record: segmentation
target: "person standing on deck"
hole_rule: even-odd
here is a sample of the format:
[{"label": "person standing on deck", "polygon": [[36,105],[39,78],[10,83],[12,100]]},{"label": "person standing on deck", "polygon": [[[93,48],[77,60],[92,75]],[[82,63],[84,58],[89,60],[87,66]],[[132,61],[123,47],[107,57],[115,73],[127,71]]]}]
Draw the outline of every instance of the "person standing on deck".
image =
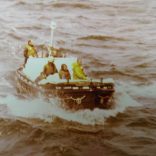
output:
[{"label": "person standing on deck", "polygon": [[25,59],[24,64],[25,67],[25,63],[26,64],[29,57],[37,57],[38,56],[37,53],[36,49],[31,40],[29,40],[27,45],[25,46],[24,55]]},{"label": "person standing on deck", "polygon": [[83,68],[81,64],[81,62],[78,58],[77,62],[76,62],[72,64],[73,70],[73,79],[76,79],[74,80],[79,79],[86,80],[87,78],[86,74],[84,72]]}]

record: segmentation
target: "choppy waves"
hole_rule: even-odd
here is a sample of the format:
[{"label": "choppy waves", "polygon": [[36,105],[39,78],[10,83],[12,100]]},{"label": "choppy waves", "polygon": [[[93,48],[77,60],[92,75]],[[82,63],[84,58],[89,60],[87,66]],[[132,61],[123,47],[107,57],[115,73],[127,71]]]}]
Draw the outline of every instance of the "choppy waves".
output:
[{"label": "choppy waves", "polygon": [[[128,156],[132,155],[155,156],[155,147],[156,141],[155,136],[156,122],[155,118],[156,110],[155,104],[156,98],[155,69],[156,65],[155,46],[155,1],[151,0],[147,2],[138,0],[129,1],[123,0],[115,1],[115,0],[82,1],[77,0],[72,2],[64,0],[57,1],[47,0],[42,1],[20,0],[7,1],[1,0],[0,5],[1,12],[0,19],[0,31],[1,35],[0,40],[0,77],[1,75],[0,91],[0,155],[6,156],[15,155],[21,155],[25,156],[32,155],[69,155],[86,155],[93,155]],[[54,45],[61,48],[66,54],[83,58],[83,63],[87,74],[95,78],[106,78],[111,77],[116,81],[115,106],[112,110],[102,110],[96,109],[92,111],[88,110],[75,112],[64,110],[59,107],[59,99],[52,99],[48,103],[43,97],[22,99],[15,91],[16,83],[14,80],[14,72],[23,62],[23,46],[28,39],[32,39],[35,44],[45,43],[49,42],[50,36],[50,30],[49,25],[51,20],[57,21],[57,27],[54,37]]]},{"label": "choppy waves", "polygon": [[117,93],[116,94],[114,98],[115,98],[115,107],[109,110],[104,110],[96,109],[92,111],[90,110],[81,110],[76,112],[71,110],[65,110],[61,108],[60,107],[60,103],[59,99],[52,99],[48,102],[41,98],[33,99],[25,100],[27,99],[20,99],[14,96],[9,96],[1,98],[1,103],[7,105],[10,111],[10,113],[14,116],[24,117],[31,118],[38,118],[51,122],[53,121],[53,118],[58,117],[65,120],[70,121],[76,122],[87,125],[93,125],[104,124],[105,120],[109,117],[112,116],[116,116],[117,113],[122,112],[129,106],[139,106],[139,103],[131,98],[130,96],[122,91],[120,87],[119,89],[116,88]]},{"label": "choppy waves", "polygon": [[126,39],[117,37],[110,36],[106,36],[98,35],[100,36],[96,35],[89,35],[91,36],[82,37],[78,39],[87,40],[97,40],[106,41],[110,40],[119,41],[126,41]]}]

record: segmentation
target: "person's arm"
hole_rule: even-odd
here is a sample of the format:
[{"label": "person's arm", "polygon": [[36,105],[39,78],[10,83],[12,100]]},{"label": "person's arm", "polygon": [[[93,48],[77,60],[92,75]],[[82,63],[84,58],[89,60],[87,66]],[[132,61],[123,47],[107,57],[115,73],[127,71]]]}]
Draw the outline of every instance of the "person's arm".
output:
[{"label": "person's arm", "polygon": [[62,79],[62,73],[60,69],[59,74],[59,78]]},{"label": "person's arm", "polygon": [[43,69],[43,72],[41,72],[45,74],[46,72],[46,64]]},{"label": "person's arm", "polygon": [[80,79],[84,79],[85,81],[86,77],[83,71],[80,67],[76,67],[75,69],[75,73],[78,78]]},{"label": "person's arm", "polygon": [[35,47],[33,47],[35,52],[35,57],[38,57],[38,55],[37,51]]},{"label": "person's arm", "polygon": [[27,48],[25,48],[23,53],[25,58],[26,56],[27,58],[27,52],[28,52]]},{"label": "person's arm", "polygon": [[71,75],[68,69],[68,75],[69,79],[71,79]]}]

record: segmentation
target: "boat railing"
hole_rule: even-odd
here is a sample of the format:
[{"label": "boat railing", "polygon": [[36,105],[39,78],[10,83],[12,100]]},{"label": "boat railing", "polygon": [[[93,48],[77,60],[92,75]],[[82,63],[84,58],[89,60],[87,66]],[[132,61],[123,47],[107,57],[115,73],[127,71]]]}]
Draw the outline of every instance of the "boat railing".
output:
[{"label": "boat railing", "polygon": [[[91,86],[89,85],[84,86],[86,85],[82,86],[57,86],[51,87],[57,90],[74,90],[72,91],[76,90],[74,91],[79,90],[94,90],[99,89],[113,91],[114,89],[114,85],[112,84],[105,84],[101,85],[100,86],[98,85]],[[50,86],[49,89],[51,89],[51,88]]]},{"label": "boat railing", "polygon": [[80,83],[76,84],[78,83],[73,83],[68,80],[67,81],[66,83],[62,83],[56,84],[49,83],[45,85],[41,85],[37,84],[29,79],[24,75],[22,74],[20,69],[18,70],[17,71],[17,75],[18,77],[21,81],[29,86],[33,86],[33,87],[41,89],[44,88],[48,90],[52,89],[61,90],[74,90],[72,91],[81,90],[94,90],[98,89],[113,91],[114,89],[114,84],[110,82],[104,82],[103,79],[98,82],[93,82],[92,78],[90,81],[91,82],[85,82],[78,84]]}]

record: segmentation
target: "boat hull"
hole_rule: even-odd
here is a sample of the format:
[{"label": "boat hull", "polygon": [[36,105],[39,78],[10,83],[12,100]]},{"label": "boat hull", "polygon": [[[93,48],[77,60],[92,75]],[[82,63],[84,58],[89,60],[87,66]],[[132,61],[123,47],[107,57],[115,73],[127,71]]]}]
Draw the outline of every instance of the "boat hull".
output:
[{"label": "boat hull", "polygon": [[69,82],[62,84],[54,84],[38,85],[33,82],[26,77],[26,76],[22,74],[21,70],[20,69],[16,71],[17,83],[17,91],[23,94],[28,94],[32,96],[37,96],[41,94],[48,99],[56,97],[60,98],[61,102],[61,106],[66,109],[75,110],[86,109],[90,109],[92,110],[96,108],[104,109],[108,109],[112,107],[114,104],[113,98],[114,90],[114,84],[110,83],[100,83],[96,84],[91,82],[81,83],[76,84],[74,83],[69,83]]}]

